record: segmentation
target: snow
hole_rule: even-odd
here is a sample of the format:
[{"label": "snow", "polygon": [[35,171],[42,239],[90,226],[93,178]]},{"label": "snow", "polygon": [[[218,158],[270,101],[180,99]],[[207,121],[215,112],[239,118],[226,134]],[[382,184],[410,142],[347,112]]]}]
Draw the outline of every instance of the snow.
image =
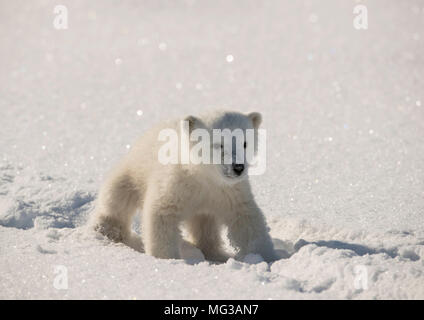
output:
[{"label": "snow", "polygon": [[[357,1],[182,1],[62,1],[68,10],[68,29],[58,30],[53,27],[55,0],[26,1],[19,0],[0,3],[0,216],[0,298],[131,299],[330,299],[424,299],[424,110],[423,106],[424,8],[419,0],[404,1],[386,0],[361,1],[368,9],[369,29],[353,29],[353,9]],[[223,106],[242,111],[262,112],[267,133],[267,169],[265,174],[251,178],[258,203],[266,215],[274,241],[281,259],[269,265],[256,255],[248,255],[242,262],[231,259],[224,265],[205,262],[201,252],[185,243],[181,249],[184,260],[159,260],[103,238],[84,229],[104,176],[117,160],[126,153],[135,139],[158,121]],[[66,270],[67,288],[60,287],[60,276]]]}]

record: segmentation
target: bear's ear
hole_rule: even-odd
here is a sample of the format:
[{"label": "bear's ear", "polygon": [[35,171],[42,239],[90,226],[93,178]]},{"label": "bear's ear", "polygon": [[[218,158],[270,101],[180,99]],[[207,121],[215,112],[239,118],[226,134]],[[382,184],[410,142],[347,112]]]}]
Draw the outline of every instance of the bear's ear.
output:
[{"label": "bear's ear", "polygon": [[190,134],[197,126],[198,119],[195,117],[190,115],[190,116],[185,117],[184,120],[188,122],[188,126],[189,132]]},{"label": "bear's ear", "polygon": [[247,115],[248,117],[252,122],[255,129],[259,128],[260,125],[262,121],[262,115],[260,113],[256,112],[252,112]]}]

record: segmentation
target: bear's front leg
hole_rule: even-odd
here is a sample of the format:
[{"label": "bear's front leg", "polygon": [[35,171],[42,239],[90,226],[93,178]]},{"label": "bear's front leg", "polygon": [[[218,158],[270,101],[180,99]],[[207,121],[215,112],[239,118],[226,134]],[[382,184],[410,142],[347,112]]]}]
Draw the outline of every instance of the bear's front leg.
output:
[{"label": "bear's front leg", "polygon": [[179,246],[181,240],[181,236],[179,226],[180,220],[175,214],[159,210],[146,210],[143,215],[142,228],[142,234],[144,239],[145,251],[148,254],[158,258],[167,259],[180,259]]},{"label": "bear's front leg", "polygon": [[259,254],[263,257],[265,261],[270,262],[277,260],[272,241],[269,235],[267,226],[263,214],[254,201],[249,201],[249,202],[239,206],[237,208],[228,224],[229,237],[231,244],[235,246],[239,250],[236,256],[237,259],[242,259],[248,254],[252,253]]}]

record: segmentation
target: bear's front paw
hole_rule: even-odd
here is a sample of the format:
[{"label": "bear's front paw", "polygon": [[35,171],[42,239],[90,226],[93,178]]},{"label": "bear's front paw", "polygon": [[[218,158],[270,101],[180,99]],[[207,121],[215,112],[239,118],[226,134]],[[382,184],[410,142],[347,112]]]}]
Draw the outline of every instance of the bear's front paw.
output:
[{"label": "bear's front paw", "polygon": [[275,251],[270,251],[272,252],[269,252],[262,254],[261,255],[266,262],[269,263],[279,260],[279,258]]},{"label": "bear's front paw", "polygon": [[116,225],[103,221],[104,222],[99,222],[95,224],[94,225],[94,230],[105,236],[109,239],[115,242],[122,242],[124,241],[124,237],[122,228]]},{"label": "bear's front paw", "polygon": [[[246,262],[250,264],[253,262],[251,261],[253,258],[257,259],[264,259],[262,260],[268,263],[270,263],[280,259],[279,258],[276,253],[272,250],[269,250],[265,251],[261,251],[245,252],[241,251],[236,254],[235,259],[242,262]],[[260,262],[259,260],[257,261]]]},{"label": "bear's front paw", "polygon": [[179,247],[171,246],[164,246],[162,247],[150,248],[146,248],[146,253],[157,258],[162,259],[181,259],[180,254],[178,248]]},{"label": "bear's front paw", "polygon": [[205,253],[205,259],[212,262],[224,263],[225,262],[231,257],[230,255],[224,252],[215,252],[213,253]]}]

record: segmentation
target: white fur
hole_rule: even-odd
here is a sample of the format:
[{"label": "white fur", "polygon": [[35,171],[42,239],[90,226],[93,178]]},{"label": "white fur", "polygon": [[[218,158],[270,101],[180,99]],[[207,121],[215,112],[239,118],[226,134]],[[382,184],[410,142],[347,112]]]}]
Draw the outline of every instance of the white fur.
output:
[{"label": "white fur", "polygon": [[[186,227],[192,243],[202,251],[206,259],[214,261],[225,261],[229,256],[222,248],[220,233],[223,226],[227,225],[230,242],[238,251],[236,258],[241,259],[249,253],[258,253],[269,262],[276,258],[263,214],[254,200],[248,179],[245,175],[232,180],[223,176],[220,165],[190,164],[162,165],[158,160],[158,150],[163,143],[157,139],[160,130],[166,128],[180,129],[179,121],[171,121],[154,128],[146,133],[111,173],[101,189],[96,207],[91,218],[91,225],[112,240],[122,242],[138,250],[159,258],[180,258],[179,247],[182,240],[180,230],[181,224]],[[242,129],[257,128],[261,121],[260,113],[245,114],[221,111],[212,113],[199,118],[187,117],[191,125],[208,129],[219,128]],[[131,230],[132,217],[138,208],[142,209],[142,230],[143,244]]]}]

